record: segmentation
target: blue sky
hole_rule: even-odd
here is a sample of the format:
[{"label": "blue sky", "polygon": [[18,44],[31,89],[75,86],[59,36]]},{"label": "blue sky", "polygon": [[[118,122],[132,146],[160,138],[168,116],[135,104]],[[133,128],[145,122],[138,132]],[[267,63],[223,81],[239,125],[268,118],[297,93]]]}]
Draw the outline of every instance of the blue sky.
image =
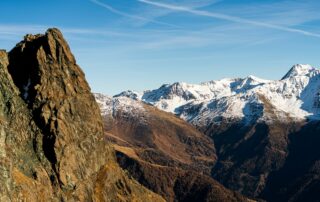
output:
[{"label": "blue sky", "polygon": [[57,27],[64,33],[79,64],[84,71],[93,91],[112,95],[128,89],[140,91],[159,87],[162,83],[172,83],[176,81],[195,83],[229,77],[244,77],[248,75],[253,75],[268,79],[280,79],[289,69],[293,65],[299,63],[307,63],[316,67],[320,67],[320,1],[316,0],[184,0],[58,0],[52,1],[34,0],[30,1],[20,0],[1,0],[0,5],[0,48],[10,50],[27,33],[42,33],[49,27]]}]

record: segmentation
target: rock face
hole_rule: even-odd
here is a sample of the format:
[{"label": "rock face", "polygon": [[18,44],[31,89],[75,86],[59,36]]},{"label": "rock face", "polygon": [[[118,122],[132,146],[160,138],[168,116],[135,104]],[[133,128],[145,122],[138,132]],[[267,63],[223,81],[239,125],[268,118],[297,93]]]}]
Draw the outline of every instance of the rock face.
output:
[{"label": "rock face", "polygon": [[45,35],[28,35],[8,54],[4,51],[0,51],[0,181],[0,201],[151,201],[164,201],[161,197],[148,190],[133,180],[128,178],[116,162],[113,148],[104,141],[103,130],[103,124],[98,107],[82,72],[71,53],[70,49],[59,30],[50,28]]}]

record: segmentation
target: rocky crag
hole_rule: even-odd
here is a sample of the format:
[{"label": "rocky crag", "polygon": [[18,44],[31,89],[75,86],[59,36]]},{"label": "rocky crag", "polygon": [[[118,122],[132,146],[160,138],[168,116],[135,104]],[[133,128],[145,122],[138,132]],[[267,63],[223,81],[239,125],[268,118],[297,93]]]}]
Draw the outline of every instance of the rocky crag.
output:
[{"label": "rocky crag", "polygon": [[98,105],[97,105],[83,74],[69,48],[60,31],[56,29],[50,29],[43,35],[28,35],[8,53],[2,50],[0,52],[0,182],[0,201],[165,201],[162,197],[148,190],[133,179],[129,178],[116,162],[114,149],[104,140],[103,123]]}]

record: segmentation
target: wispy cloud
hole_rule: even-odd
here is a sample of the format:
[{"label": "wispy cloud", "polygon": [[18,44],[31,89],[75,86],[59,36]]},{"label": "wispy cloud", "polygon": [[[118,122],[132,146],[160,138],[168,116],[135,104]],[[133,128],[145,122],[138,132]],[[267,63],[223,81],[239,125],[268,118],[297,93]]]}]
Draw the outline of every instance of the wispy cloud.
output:
[{"label": "wispy cloud", "polygon": [[109,5],[101,2],[97,0],[88,0],[91,2],[95,4],[108,10],[113,13],[124,17],[131,18],[137,20],[143,21],[144,22],[148,22],[156,24],[168,26],[178,28],[176,27],[180,27],[179,26],[172,24],[155,20],[153,19],[149,19],[141,16],[135,15],[130,14],[116,9]]},{"label": "wispy cloud", "polygon": [[280,0],[272,3],[268,2],[259,2],[240,4],[231,5],[215,8],[215,12],[238,16],[247,19],[253,19],[257,21],[284,26],[287,27],[300,26],[306,23],[315,21],[320,20],[319,5],[320,7],[319,1],[318,3],[313,0],[297,0],[293,1],[289,0]]},{"label": "wispy cloud", "polygon": [[[207,47],[238,46],[258,43],[261,39],[266,39],[269,37],[269,33],[261,30],[257,30],[248,37],[248,27],[237,24],[227,24],[225,25],[213,26],[195,31],[179,29],[168,29],[163,30],[155,29],[140,29],[129,32],[125,30],[111,29],[106,30],[104,27],[91,28],[71,27],[62,27],[58,26],[68,41],[76,50],[81,49],[95,51],[103,49],[103,52],[108,52],[109,47],[112,47],[113,53],[125,54],[130,52],[145,51],[181,50],[186,50],[189,48],[194,48],[199,49]],[[35,34],[40,33],[44,33],[49,27],[53,27],[52,25],[12,24],[0,24],[0,43],[4,43],[3,48],[9,49],[27,33]],[[238,33],[235,35],[232,33]]]},{"label": "wispy cloud", "polygon": [[[142,16],[143,16],[148,19],[155,19],[167,16],[177,12],[178,11],[163,8],[155,7],[151,7],[147,5],[147,6],[142,7],[138,6],[134,8],[134,11]],[[222,2],[224,0],[179,0],[173,2],[179,2],[179,4],[182,4],[188,7],[193,9],[197,9],[209,6]],[[141,20],[140,25],[142,25],[146,22],[142,22]],[[172,2],[172,0],[167,0],[168,2]]]},{"label": "wispy cloud", "polygon": [[6,35],[15,36],[13,35],[19,36],[23,35],[27,33],[36,33],[43,32],[50,26],[36,25],[16,25],[0,24],[0,34],[2,35]]},{"label": "wispy cloud", "polygon": [[20,36],[20,37],[28,33],[32,34],[43,33],[49,28],[52,27],[59,27],[59,28],[64,34],[73,35],[86,35],[84,36],[93,35],[98,36],[113,37],[117,36],[118,37],[132,37],[132,34],[126,33],[122,31],[115,31],[107,30],[100,28],[86,28],[68,27],[52,25],[44,25],[24,24],[0,24],[0,35],[5,36]]},{"label": "wispy cloud", "polygon": [[292,28],[284,26],[274,24],[251,20],[239,17],[217,13],[206,11],[193,9],[188,7],[180,6],[169,4],[157,2],[146,0],[136,0],[139,2],[150,5],[162,8],[164,8],[172,10],[181,12],[185,12],[200,16],[208,17],[218,19],[239,23],[246,24],[263,27],[271,29],[279,30],[289,32],[296,33],[308,36],[316,37],[320,38],[320,34],[300,29]]}]

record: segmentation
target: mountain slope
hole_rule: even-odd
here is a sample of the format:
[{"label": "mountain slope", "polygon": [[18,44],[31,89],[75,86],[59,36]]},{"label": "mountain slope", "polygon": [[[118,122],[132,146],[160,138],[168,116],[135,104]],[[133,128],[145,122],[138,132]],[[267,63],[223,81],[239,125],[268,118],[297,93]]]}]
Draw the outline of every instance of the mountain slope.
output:
[{"label": "mountain slope", "polygon": [[178,168],[179,167],[162,166],[152,163],[144,161],[121,151],[117,152],[118,161],[122,167],[128,171],[134,178],[139,180],[139,182],[157,193],[165,197],[167,201],[207,201],[228,202],[232,201],[236,202],[241,201],[252,201],[238,193],[227,189],[215,180],[208,176],[201,173],[190,170]]},{"label": "mountain slope", "polygon": [[138,101],[125,97],[119,97],[113,98],[99,94],[95,94],[97,101],[100,105],[105,122],[105,134],[107,139],[114,143],[115,148],[117,152],[118,161],[122,168],[126,169],[132,176],[145,186],[164,197],[169,201],[247,201],[246,198],[238,194],[227,189],[211,178],[210,173],[216,161],[215,149],[212,140],[186,122],[169,113],[164,112]]},{"label": "mountain slope", "polygon": [[113,98],[102,96],[96,93],[96,98],[101,107],[105,123],[105,135],[119,146],[133,148],[139,157],[144,160],[165,166],[184,167],[199,171],[210,173],[210,169],[216,161],[215,150],[212,140],[192,127],[191,125],[169,113],[161,111],[151,106],[124,97],[118,98]]},{"label": "mountain slope", "polygon": [[28,35],[12,50],[8,54],[4,51],[0,51],[0,167],[0,201],[151,201],[164,201],[159,195],[155,194],[128,177],[116,162],[114,150],[103,138],[103,124],[99,108],[80,68],[76,63],[68,45],[58,29],[50,29],[43,35]]}]

